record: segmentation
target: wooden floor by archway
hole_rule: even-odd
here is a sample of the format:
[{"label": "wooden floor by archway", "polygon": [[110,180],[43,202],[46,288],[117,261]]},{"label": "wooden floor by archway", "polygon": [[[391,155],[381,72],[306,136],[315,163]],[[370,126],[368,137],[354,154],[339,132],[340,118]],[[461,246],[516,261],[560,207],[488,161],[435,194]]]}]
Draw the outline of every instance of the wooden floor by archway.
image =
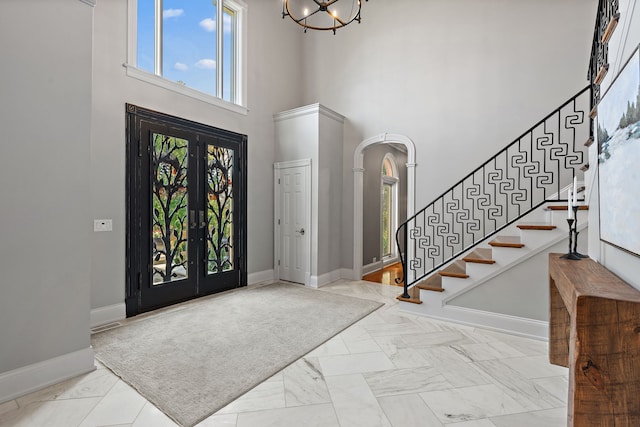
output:
[{"label": "wooden floor by archway", "polygon": [[382,269],[364,276],[363,275],[363,280],[396,286],[403,286],[403,282],[396,283],[395,278],[402,278],[402,266],[399,262],[390,265]]}]

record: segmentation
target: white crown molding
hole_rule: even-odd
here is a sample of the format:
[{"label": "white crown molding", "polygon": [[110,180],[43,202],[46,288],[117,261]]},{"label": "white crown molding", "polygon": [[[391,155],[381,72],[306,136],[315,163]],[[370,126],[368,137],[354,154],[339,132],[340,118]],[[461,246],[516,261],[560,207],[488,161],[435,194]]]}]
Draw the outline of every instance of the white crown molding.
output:
[{"label": "white crown molding", "polygon": [[97,3],[97,0],[80,0],[80,2],[84,3],[90,6],[95,7]]},{"label": "white crown molding", "polygon": [[273,115],[274,121],[278,121],[287,120],[302,116],[319,114],[341,123],[344,123],[345,117],[342,115],[318,103],[317,103],[277,113]]}]

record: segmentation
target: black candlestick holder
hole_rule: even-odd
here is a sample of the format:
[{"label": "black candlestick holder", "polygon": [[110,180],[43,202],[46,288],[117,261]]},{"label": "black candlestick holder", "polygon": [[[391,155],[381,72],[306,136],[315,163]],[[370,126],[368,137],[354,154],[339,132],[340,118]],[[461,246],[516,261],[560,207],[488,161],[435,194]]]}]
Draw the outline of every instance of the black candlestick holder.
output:
[{"label": "black candlestick holder", "polygon": [[[571,218],[567,218],[567,222],[569,226],[569,244],[568,253],[559,258],[574,260],[578,260],[583,259],[574,253],[575,246],[574,243],[574,227],[575,219]],[[577,241],[577,234],[576,239]]]},{"label": "black candlestick holder", "polygon": [[574,256],[580,258],[578,259],[587,258],[589,257],[578,252],[577,251],[577,243],[579,231],[578,233],[577,228],[577,214],[579,207],[580,206],[574,205],[576,206],[572,206],[574,220],[573,229],[573,246],[571,252]]}]

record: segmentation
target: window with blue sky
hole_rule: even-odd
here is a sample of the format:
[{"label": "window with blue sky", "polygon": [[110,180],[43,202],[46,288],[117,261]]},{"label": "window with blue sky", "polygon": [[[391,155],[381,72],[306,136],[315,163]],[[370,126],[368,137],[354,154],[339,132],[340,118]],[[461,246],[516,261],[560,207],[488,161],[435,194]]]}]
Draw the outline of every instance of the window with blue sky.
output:
[{"label": "window with blue sky", "polygon": [[[235,51],[237,20],[236,11],[227,5],[218,8],[222,0],[137,0],[137,68],[161,76],[166,79],[223,99],[230,102],[235,102],[234,89],[236,80]],[[218,20],[217,11],[222,9],[222,19]],[[222,32],[217,28],[220,21],[222,22]]]}]

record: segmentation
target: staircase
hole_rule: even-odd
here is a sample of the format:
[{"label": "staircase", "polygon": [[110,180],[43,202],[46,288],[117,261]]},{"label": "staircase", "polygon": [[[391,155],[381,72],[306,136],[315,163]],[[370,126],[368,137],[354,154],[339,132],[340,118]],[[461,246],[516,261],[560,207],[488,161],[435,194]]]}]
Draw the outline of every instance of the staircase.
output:
[{"label": "staircase", "polygon": [[[432,317],[505,329],[491,324],[491,314],[458,309],[449,303],[456,298],[488,282],[504,272],[567,239],[568,235],[567,212],[567,200],[563,198],[574,179],[588,169],[586,151],[591,142],[590,97],[589,88],[585,88],[443,194],[400,226],[396,234],[396,238],[403,268],[404,292],[398,297],[405,310]],[[519,321],[514,316],[512,330],[519,334],[542,337],[546,334],[546,323],[518,325]],[[586,229],[586,206],[582,205],[577,214],[578,231]],[[584,184],[579,189],[584,194]]]}]

